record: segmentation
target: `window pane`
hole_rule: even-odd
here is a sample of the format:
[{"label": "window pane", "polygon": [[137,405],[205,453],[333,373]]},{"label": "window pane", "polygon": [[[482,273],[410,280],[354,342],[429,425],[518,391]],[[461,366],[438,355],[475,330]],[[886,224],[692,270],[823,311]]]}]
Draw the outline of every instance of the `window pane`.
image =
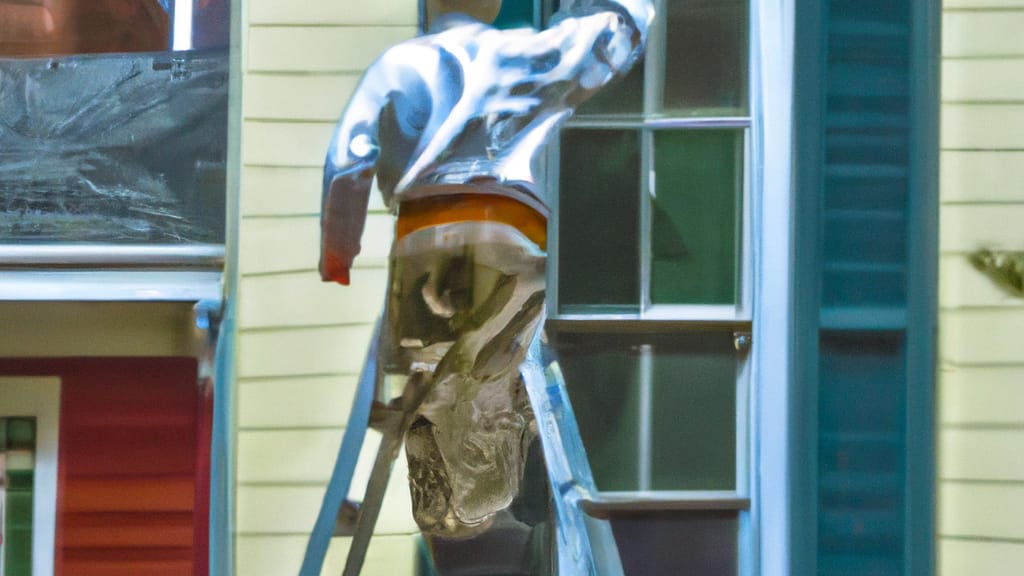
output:
[{"label": "window pane", "polygon": [[0,506],[3,540],[0,549],[3,553],[2,563],[3,574],[32,574],[32,543],[35,434],[35,420],[30,418],[0,419]]},{"label": "window pane", "polygon": [[625,574],[629,576],[644,576],[684,574],[690,576],[732,576],[738,573],[738,536],[739,528],[738,513],[731,511],[689,511],[613,516],[611,523],[619,549]]},{"label": "window pane", "polygon": [[638,257],[639,233],[639,133],[634,130],[573,130],[564,132],[561,149],[559,217],[559,300],[562,313],[575,305],[604,305],[616,310],[635,311],[639,305]]},{"label": "window pane", "polygon": [[736,389],[737,365],[732,334],[728,332],[660,336],[656,342],[653,363],[653,379],[654,385],[651,410],[653,426],[651,476],[651,487],[656,490],[735,490],[736,436]]},{"label": "window pane", "polygon": [[627,75],[601,90],[578,110],[578,115],[641,114],[643,110],[644,63],[642,60],[637,62]]},{"label": "window pane", "polygon": [[639,444],[640,389],[639,382],[639,351],[632,339],[603,335],[559,335],[557,346],[558,356],[585,447],[598,488],[607,491],[634,490],[638,488],[639,469],[637,453]]},{"label": "window pane", "polygon": [[534,22],[534,14],[533,12],[534,4],[533,0],[503,0],[500,11],[493,25],[497,28],[502,29],[508,29],[526,27],[532,27]]},{"label": "window pane", "polygon": [[645,335],[557,334],[554,342],[598,488],[604,491],[651,489],[660,490],[731,490],[735,488],[736,432],[736,361],[730,332]]},{"label": "window pane", "polygon": [[742,152],[743,132],[738,130],[685,130],[655,132],[656,197],[652,201],[652,238],[651,301],[656,304],[727,304],[736,302],[740,239],[743,169]]},{"label": "window pane", "polygon": [[668,0],[667,5],[667,30],[665,64],[664,107],[665,111],[682,111],[697,115],[724,115],[745,114],[747,107],[748,73],[748,2],[744,0]]}]

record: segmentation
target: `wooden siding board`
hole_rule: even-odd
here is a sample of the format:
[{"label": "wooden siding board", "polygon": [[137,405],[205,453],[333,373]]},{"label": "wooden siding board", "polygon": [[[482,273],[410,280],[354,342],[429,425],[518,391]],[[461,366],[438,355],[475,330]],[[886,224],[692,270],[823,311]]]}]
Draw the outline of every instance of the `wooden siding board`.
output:
[{"label": "wooden siding board", "polygon": [[[307,216],[319,216],[322,194],[323,170],[322,166],[283,167],[279,166],[248,166],[245,171],[246,177],[241,202],[242,217]],[[386,210],[380,193],[375,184],[370,198],[369,211],[374,212],[382,212]]]},{"label": "wooden siding board", "polygon": [[940,334],[940,354],[945,361],[957,364],[1019,364],[1024,366],[1024,349],[1021,345],[1020,330],[1024,323],[1024,309],[1003,310],[999,309],[985,309],[983,310],[968,310],[948,311],[944,314]]},{"label": "wooden siding board", "polygon": [[[951,254],[940,257],[940,306],[945,309],[962,309],[984,307],[1024,308],[1024,299],[998,284],[986,275],[975,269],[965,254]],[[1024,237],[1020,244],[1024,249]]]},{"label": "wooden siding board", "polygon": [[283,74],[250,74],[245,78],[243,89],[247,95],[245,102],[244,116],[248,119],[264,119],[336,122],[358,82],[360,75],[355,73],[343,74],[315,74],[305,75]]},{"label": "wooden siding board", "polygon": [[241,332],[238,339],[239,356],[238,367],[238,377],[266,377],[295,375],[358,374],[361,369],[372,331],[372,325],[321,327],[271,331]]},{"label": "wooden siding board", "polygon": [[943,254],[958,253],[971,253],[982,248],[1010,250],[1024,250],[1024,236],[1021,231],[1024,227],[1024,203],[1017,205],[966,205],[944,206],[940,218],[940,248]]},{"label": "wooden siding board", "polygon": [[336,122],[275,122],[248,120],[244,122],[246,142],[243,153],[243,163],[250,165],[300,167],[322,168],[326,151]]},{"label": "wooden siding board", "polygon": [[944,0],[943,5],[944,9],[948,10],[952,9],[981,10],[987,9],[1012,8],[1024,9],[1024,0]]},{"label": "wooden siding board", "polygon": [[[241,242],[244,247],[240,255],[240,267],[242,275],[305,271],[316,271],[319,259],[320,227],[318,216],[269,219],[243,219],[240,229]],[[354,267],[376,267],[385,266],[389,252],[394,225],[391,216],[384,214],[370,214],[367,219],[362,241],[362,253],[355,259]],[[314,276],[313,281],[320,281]]]},{"label": "wooden siding board", "polygon": [[273,483],[278,484],[318,482],[327,485],[338,451],[343,429],[329,429],[252,431],[241,430],[238,435],[238,482],[242,484],[255,483]]},{"label": "wooden siding board", "polygon": [[[327,483],[322,486],[261,486],[239,485],[238,490],[238,531],[240,535],[279,534],[309,535],[320,507]],[[411,512],[411,500],[405,478],[397,473],[399,466],[396,461],[396,472],[392,476],[374,534],[410,534],[417,531]]]},{"label": "wooden siding board", "polygon": [[1020,58],[979,60],[947,60],[942,65],[942,98],[945,102],[968,101],[1024,101],[1024,57]]},{"label": "wooden siding board", "polygon": [[340,427],[346,424],[356,390],[358,377],[354,375],[333,375],[329,376],[301,377],[286,376],[278,378],[241,380],[238,387],[238,426],[240,430],[254,429],[289,428],[297,426],[320,427]]},{"label": "wooden siding board", "polygon": [[943,17],[942,52],[943,57],[975,57],[1017,55],[1024,55],[1024,36],[1020,33],[1024,28],[1024,11],[1016,10],[997,10],[999,11],[959,12],[946,12]]},{"label": "wooden siding board", "polygon": [[943,456],[940,460],[939,477],[946,479],[992,481],[1010,481],[1024,483],[1024,458],[1020,458],[1024,443],[1024,430],[980,430],[946,429],[940,435]]},{"label": "wooden siding board", "polygon": [[1017,367],[967,367],[952,365],[945,365],[940,368],[941,406],[941,423],[946,424],[983,424],[1024,426],[1024,365]]},{"label": "wooden siding board", "polygon": [[942,482],[940,486],[941,504],[939,508],[939,535],[944,536],[971,537],[1010,540],[1024,540],[1024,484],[1016,485],[995,485]]},{"label": "wooden siding board", "polygon": [[942,107],[941,118],[941,148],[946,149],[958,149],[1023,150],[1024,146],[1021,136],[1024,132],[1024,104],[955,104],[947,103]]},{"label": "wooden siding board", "polygon": [[300,26],[254,26],[249,29],[248,71],[253,72],[301,71],[314,72],[361,72],[389,47],[416,35],[416,26],[375,26],[371,27],[349,26],[304,27]]},{"label": "wooden siding board", "polygon": [[[238,537],[238,575],[243,576],[278,576],[298,573],[305,550],[308,536],[272,536],[244,535]],[[409,535],[377,535],[371,541],[361,576],[391,576],[414,573],[418,537]],[[321,573],[327,575],[342,574],[351,538],[333,538]]]},{"label": "wooden siding board", "polygon": [[1024,180],[1024,151],[943,151],[941,155],[941,164],[940,169],[941,183],[940,188],[942,202],[949,203],[1024,202],[1024,188],[1021,184]]},{"label": "wooden siding board", "polygon": [[1024,566],[1024,543],[1016,543],[944,539],[940,543],[938,553],[941,576],[1020,576],[1020,566]]},{"label": "wooden siding board", "polygon": [[378,2],[299,2],[289,3],[276,0],[248,0],[248,23],[255,25],[268,24],[311,25],[315,26],[332,25],[344,25],[415,26],[417,22],[418,0],[390,0]]},{"label": "wooden siding board", "polygon": [[239,302],[239,328],[252,328],[354,323],[373,323],[381,313],[387,281],[387,271],[382,268],[361,268],[352,271],[351,286],[344,286],[331,282],[322,282],[317,274],[310,272],[250,277],[242,278],[240,290],[243,297]]}]

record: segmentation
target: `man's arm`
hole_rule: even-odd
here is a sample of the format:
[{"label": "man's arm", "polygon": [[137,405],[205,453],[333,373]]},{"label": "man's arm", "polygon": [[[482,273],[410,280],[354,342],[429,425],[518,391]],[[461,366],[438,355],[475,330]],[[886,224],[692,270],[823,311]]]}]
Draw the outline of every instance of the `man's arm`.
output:
[{"label": "man's arm", "polygon": [[[391,180],[384,182],[384,176],[394,180],[393,170],[405,168],[392,165],[396,159],[391,149],[391,164],[381,165],[381,147],[394,147],[393,133],[380,134],[382,112],[389,109],[400,117],[400,124],[422,111],[424,102],[431,100],[431,95],[422,91],[424,81],[419,68],[429,68],[429,63],[437,64],[437,51],[416,42],[407,42],[391,48],[369,67],[356,89],[338,124],[328,149],[324,170],[321,226],[322,232],[320,271],[322,279],[347,285],[353,260],[360,251],[360,240],[364,228],[371,185],[375,174],[381,169],[381,186],[390,191]],[[398,158],[399,164],[406,159]]]},{"label": "man's arm", "polygon": [[632,52],[624,67],[623,73],[638,59],[646,44],[647,34],[655,13],[653,0],[565,0],[560,11],[553,16],[552,23],[556,24],[560,21],[567,18],[576,18],[606,12],[612,12],[622,16],[622,24],[633,31],[630,41]]}]

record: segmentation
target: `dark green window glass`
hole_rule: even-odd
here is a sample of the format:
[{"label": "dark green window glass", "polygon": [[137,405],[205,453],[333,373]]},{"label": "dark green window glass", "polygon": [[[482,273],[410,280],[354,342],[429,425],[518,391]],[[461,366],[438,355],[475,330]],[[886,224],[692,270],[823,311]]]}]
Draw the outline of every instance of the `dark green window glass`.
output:
[{"label": "dark green window glass", "polygon": [[653,425],[651,479],[651,487],[656,490],[733,490],[736,485],[736,394],[737,360],[731,331],[660,336],[655,342],[653,361],[652,421]]},{"label": "dark green window glass", "polygon": [[747,109],[748,73],[748,2],[744,0],[667,0],[667,28],[663,106],[665,111],[707,116],[745,114]]},{"label": "dark green window glass", "polygon": [[527,27],[532,27],[534,24],[534,4],[533,0],[503,0],[500,11],[493,25],[497,28],[502,29],[509,29]]},{"label": "dark green window glass", "polygon": [[0,419],[0,453],[3,457],[0,463],[0,476],[2,483],[0,489],[3,529],[3,575],[28,575],[32,573],[33,488],[34,482],[35,420],[29,418]]},{"label": "dark green window glass", "polygon": [[626,76],[605,87],[579,108],[576,115],[641,115],[643,110],[644,76],[644,62],[641,60],[636,63]]},{"label": "dark green window glass", "polygon": [[[736,483],[736,359],[730,332],[645,335],[559,334],[553,339],[598,488],[603,491],[656,490],[734,490]],[[642,467],[648,471],[648,486],[641,485]],[[650,450],[645,461],[643,450]]]},{"label": "dark green window glass", "polygon": [[738,554],[739,516],[735,511],[687,511],[625,514],[612,516],[611,522],[625,573],[631,575],[732,576],[738,574]]},{"label": "dark green window glass", "polygon": [[564,131],[561,148],[559,215],[559,300],[561,312],[571,312],[574,306],[601,305],[607,310],[637,311],[640,302],[639,287],[639,133],[635,130],[580,130]]},{"label": "dark green window glass", "polygon": [[558,338],[558,356],[582,437],[598,488],[607,491],[636,490],[638,486],[639,470],[638,460],[640,404],[639,354],[632,340],[605,335],[565,335]]},{"label": "dark green window glass", "polygon": [[740,254],[743,158],[742,151],[743,136],[740,130],[685,130],[655,132],[655,156],[656,178],[655,196],[652,201],[652,232],[651,301],[656,304],[732,304],[737,300],[737,279]]}]

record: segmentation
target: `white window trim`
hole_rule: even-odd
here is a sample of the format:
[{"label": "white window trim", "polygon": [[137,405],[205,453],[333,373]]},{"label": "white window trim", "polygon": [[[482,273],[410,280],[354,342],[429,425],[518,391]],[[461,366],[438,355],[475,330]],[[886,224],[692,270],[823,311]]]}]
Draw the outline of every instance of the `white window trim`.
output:
[{"label": "white window trim", "polygon": [[37,576],[54,576],[56,509],[58,469],[58,452],[61,381],[56,377],[1,377],[0,382],[0,418],[13,417],[34,417],[36,421],[36,446],[33,495],[33,530],[32,573]]},{"label": "white window trim", "polygon": [[789,358],[793,330],[791,318],[792,204],[792,148],[794,33],[795,17],[793,0],[753,0],[751,51],[754,62],[751,68],[753,131],[753,161],[757,166],[753,175],[761,193],[755,198],[754,267],[753,281],[756,285],[757,299],[753,310],[754,356],[751,408],[754,415],[751,430],[753,437],[753,475],[751,521],[760,537],[753,539],[754,550],[748,551],[754,565],[749,567],[749,573],[765,576],[788,576],[791,570],[790,495],[789,467],[791,459],[789,438],[790,426],[789,393],[792,371]]}]

